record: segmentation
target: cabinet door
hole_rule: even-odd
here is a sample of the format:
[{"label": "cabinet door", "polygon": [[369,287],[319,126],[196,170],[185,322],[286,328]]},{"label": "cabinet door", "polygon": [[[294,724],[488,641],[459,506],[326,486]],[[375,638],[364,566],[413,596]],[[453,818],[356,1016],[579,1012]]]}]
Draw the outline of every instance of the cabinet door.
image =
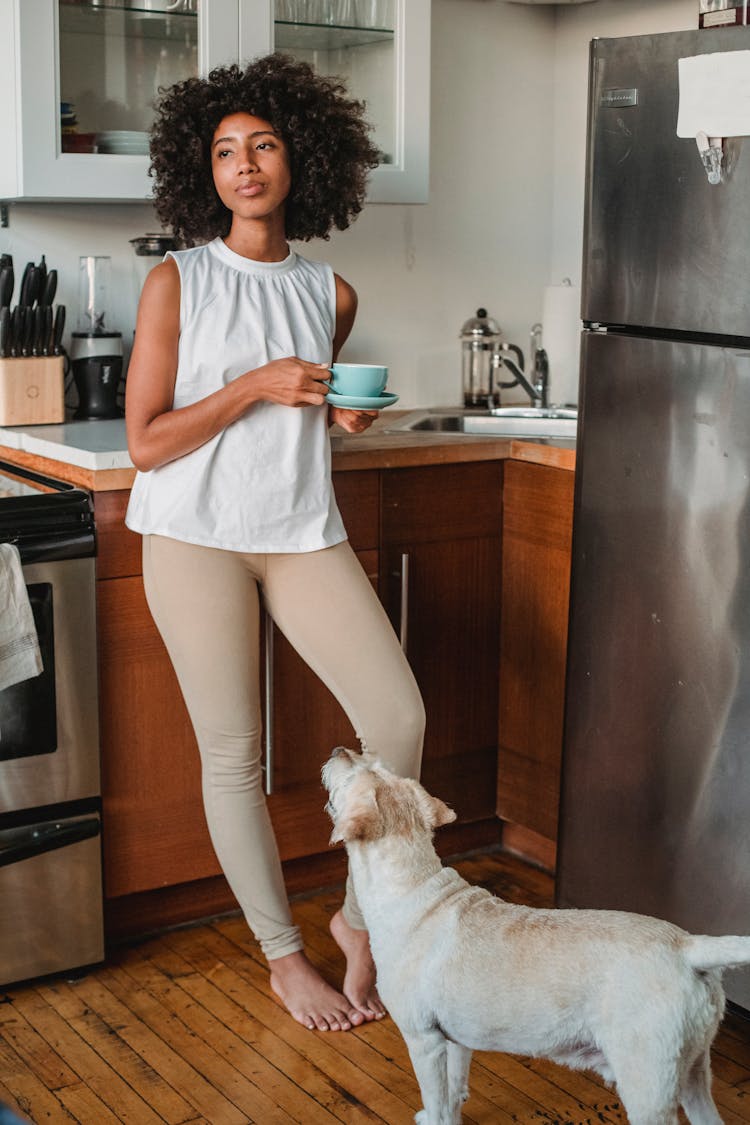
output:
[{"label": "cabinet door", "polygon": [[[108,898],[213,876],[220,872],[209,838],[203,810],[199,755],[193,731],[172,666],[147,606],[140,571],[140,540],[121,525],[127,493],[98,494],[96,511],[99,524],[99,579],[97,585],[106,894]],[[320,782],[320,767],[335,744],[354,744],[352,727],[336,701],[277,631],[274,639],[273,750],[273,780],[269,806],[282,857],[286,859],[326,852],[330,835],[330,822],[324,811],[325,795]],[[335,492],[352,544],[372,581],[377,584],[378,472],[372,471],[334,473]]]},{"label": "cabinet door", "polygon": [[165,0],[141,6],[113,0],[0,0],[0,90],[3,106],[0,133],[5,158],[0,165],[0,199],[116,200],[143,199],[150,195],[146,132],[152,120],[151,104],[159,86],[171,84],[223,62],[238,61],[239,0]]},{"label": "cabinet door", "polygon": [[574,476],[572,472],[520,462],[507,463],[504,494],[499,746],[497,815],[552,841],[556,839],[559,799],[567,639]]},{"label": "cabinet door", "polygon": [[479,819],[495,814],[500,613],[502,462],[486,462],[389,471],[382,473],[382,531],[380,592],[395,628],[406,631],[406,652],[424,697],[427,719],[422,778],[428,790],[453,805],[461,822]]},{"label": "cabinet door", "polygon": [[142,571],[142,539],[140,535],[129,530],[124,522],[130,495],[130,489],[94,492],[93,498],[97,537],[96,575],[99,580],[140,575]]},{"label": "cabinet door", "polygon": [[211,845],[203,811],[198,749],[172,666],[146,605],[141,576],[97,582],[100,719],[102,757],[103,832],[106,895],[110,898],[216,875],[220,870]]},{"label": "cabinet door", "polygon": [[[336,745],[358,746],[353,729],[339,704],[278,630],[273,631],[273,673],[271,742],[271,791],[269,805],[282,859],[289,859],[328,851],[331,828],[330,819],[324,811],[325,797],[320,778],[322,764]],[[366,573],[377,589],[378,573],[378,473],[374,471],[335,472],[334,485],[338,503],[350,540]],[[266,715],[266,736],[269,731]]]},{"label": "cabinet door", "polygon": [[[429,145],[430,0],[270,0],[274,48],[310,62],[319,72],[343,77],[352,95],[366,101],[368,118],[374,126],[374,140],[382,154],[382,162],[371,174],[368,192],[369,202],[425,203],[428,197]],[[268,50],[269,0],[240,0],[240,58],[249,59]]]}]

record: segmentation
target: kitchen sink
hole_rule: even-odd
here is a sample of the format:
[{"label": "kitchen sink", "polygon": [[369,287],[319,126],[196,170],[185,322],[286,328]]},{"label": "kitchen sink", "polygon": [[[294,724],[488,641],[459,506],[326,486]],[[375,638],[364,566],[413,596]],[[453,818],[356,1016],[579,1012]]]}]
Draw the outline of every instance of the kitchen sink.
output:
[{"label": "kitchen sink", "polygon": [[464,434],[522,438],[575,440],[577,432],[577,409],[565,407],[506,407],[499,407],[490,411],[452,410],[445,408],[412,412],[388,427],[388,432],[423,432]]}]

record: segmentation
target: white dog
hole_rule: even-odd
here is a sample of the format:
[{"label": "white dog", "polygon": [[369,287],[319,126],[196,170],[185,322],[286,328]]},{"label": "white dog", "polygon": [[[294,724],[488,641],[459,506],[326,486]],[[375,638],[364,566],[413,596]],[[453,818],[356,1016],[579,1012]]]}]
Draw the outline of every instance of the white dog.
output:
[{"label": "white dog", "polygon": [[398,778],[372,757],[338,747],[322,770],[334,827],[332,840],[345,842],[356,893],[368,927],[379,992],[405,1039],[425,1104],[415,1119],[421,1125],[461,1125],[461,1105],[468,1096],[468,1074],[472,1050],[502,1051],[551,1059],[576,1069],[593,1069],[615,1085],[632,1125],[675,1125],[680,1104],[692,1125],[715,1125],[722,1122],[710,1093],[710,1047],[724,1011],[721,969],[750,962],[750,937],[692,936],[666,921],[614,911],[536,909],[509,904],[464,881],[453,869],[443,867],[432,845],[432,829],[455,819],[455,813],[412,780]]}]

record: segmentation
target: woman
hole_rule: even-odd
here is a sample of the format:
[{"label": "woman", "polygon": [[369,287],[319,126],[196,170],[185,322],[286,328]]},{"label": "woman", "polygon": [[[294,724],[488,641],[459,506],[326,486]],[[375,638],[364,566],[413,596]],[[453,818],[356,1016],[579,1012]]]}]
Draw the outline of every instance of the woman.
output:
[{"label": "woman", "polygon": [[366,928],[349,883],[342,907],[330,927],[348,962],[341,992],[326,984],[307,959],[291,916],[261,782],[259,671],[259,596],[281,630],[339,700],[362,742],[400,774],[418,776],[424,726],[423,702],[387,618],[347,541],[331,488],[329,423],[358,434],[372,424],[373,413],[327,407],[325,379],[354,322],[357,300],[354,290],[327,266],[291,252],[286,239],[327,238],[332,228],[345,229],[363,206],[367,171],[377,162],[359,104],[346,98],[342,87],[289,58],[269,55],[246,68],[226,67],[167,89],[158,107],[151,145],[157,214],[192,248],[171,254],[149,274],[142,293],[127,384],[126,419],[130,454],[138,472],[125,522],[143,536],[143,570],[147,601],[174,665],[200,747],[205,810],[212,841],[224,872],[270,964],[272,987],[294,1018],[312,1030],[344,1030],[385,1014],[377,994]]}]

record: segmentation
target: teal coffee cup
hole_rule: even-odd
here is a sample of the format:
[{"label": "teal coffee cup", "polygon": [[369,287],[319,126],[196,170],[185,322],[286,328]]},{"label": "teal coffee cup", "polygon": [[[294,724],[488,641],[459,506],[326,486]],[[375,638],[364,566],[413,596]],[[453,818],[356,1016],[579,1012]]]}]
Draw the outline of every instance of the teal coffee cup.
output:
[{"label": "teal coffee cup", "polygon": [[384,366],[361,364],[334,363],[331,368],[331,379],[327,385],[334,394],[350,397],[370,398],[380,396],[385,388],[388,376],[388,368]]}]

